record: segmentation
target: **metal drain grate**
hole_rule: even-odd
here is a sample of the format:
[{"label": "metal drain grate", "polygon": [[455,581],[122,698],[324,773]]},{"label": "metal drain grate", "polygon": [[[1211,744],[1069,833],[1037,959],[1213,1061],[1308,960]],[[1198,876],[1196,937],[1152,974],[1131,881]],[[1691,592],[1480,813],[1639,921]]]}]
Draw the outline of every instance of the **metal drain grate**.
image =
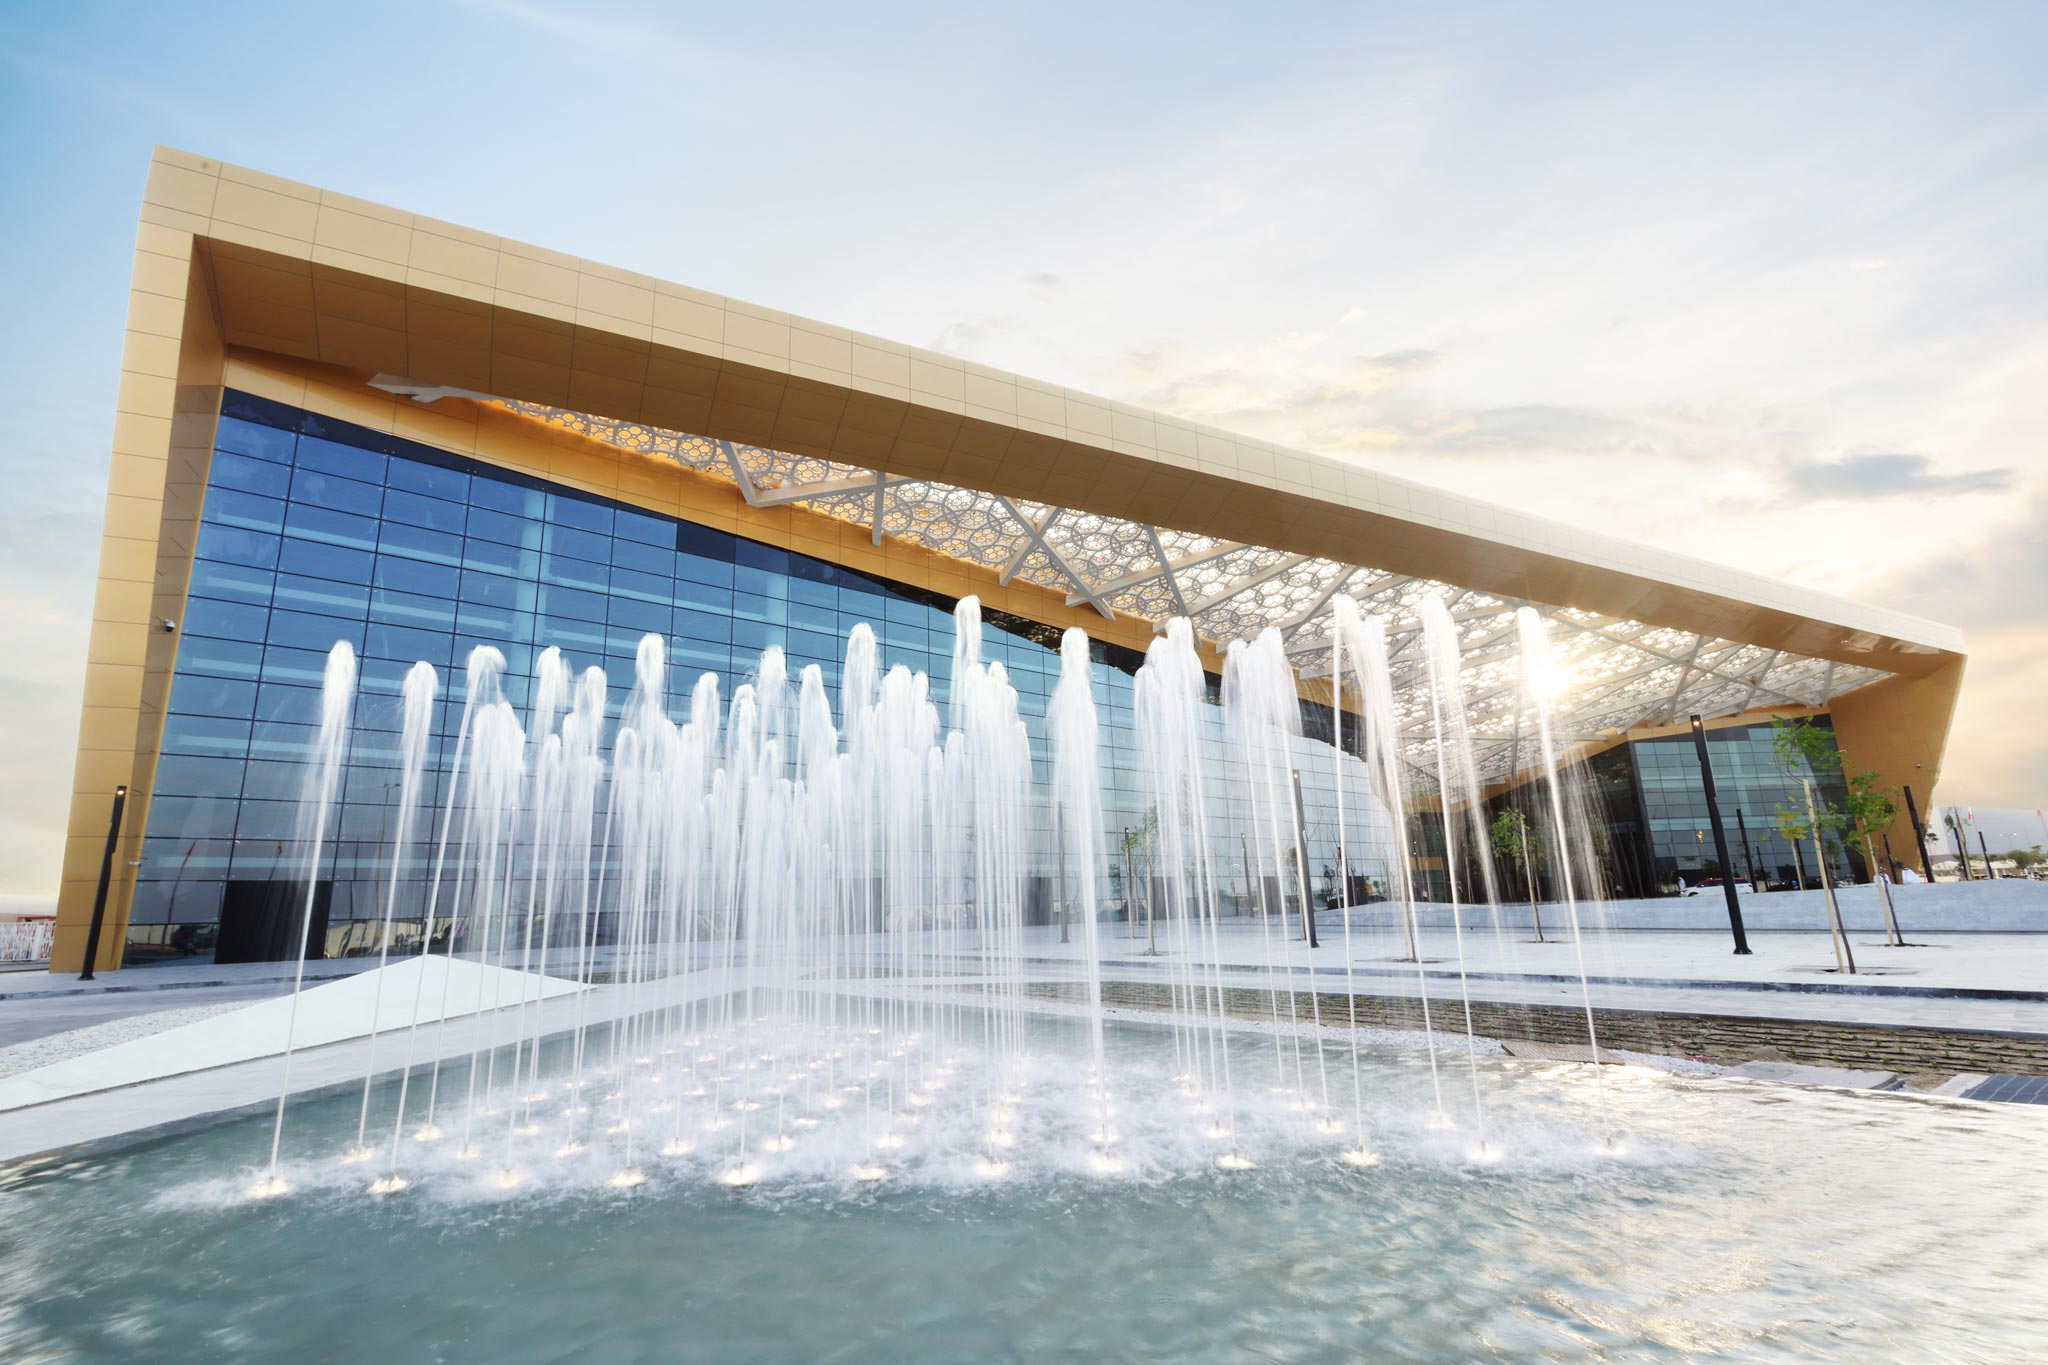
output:
[{"label": "metal drain grate", "polygon": [[2048,1104],[2048,1077],[2036,1077],[2009,1075],[1993,1075],[1964,1093],[1964,1098],[1987,1101],[2027,1104]]}]

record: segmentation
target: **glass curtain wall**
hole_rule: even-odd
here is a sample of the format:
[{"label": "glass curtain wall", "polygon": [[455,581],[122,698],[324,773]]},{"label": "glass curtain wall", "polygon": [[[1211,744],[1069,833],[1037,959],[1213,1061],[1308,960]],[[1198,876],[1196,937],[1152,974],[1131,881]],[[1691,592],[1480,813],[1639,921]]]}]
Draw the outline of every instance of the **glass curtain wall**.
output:
[{"label": "glass curtain wall", "polygon": [[[131,917],[131,962],[209,954],[229,884],[305,878],[296,824],[327,650],[343,639],[360,655],[359,693],[337,827],[319,876],[333,882],[324,955],[374,954],[398,791],[398,683],[414,660],[430,662],[442,677],[424,806],[438,826],[459,725],[461,670],[471,647],[488,643],[507,655],[506,699],[524,709],[538,652],[558,646],[575,668],[602,666],[622,704],[639,640],[652,631],[668,640],[671,710],[680,715],[697,674],[715,673],[728,700],[768,644],[785,649],[791,677],[815,663],[836,700],[846,636],[861,621],[875,629],[883,661],[926,673],[943,699],[952,662],[952,599],[685,521],[664,517],[241,393],[227,394],[220,419]],[[1099,870],[1102,892],[1120,915],[1126,889],[1116,850],[1125,829],[1142,830],[1147,801],[1133,731],[1133,650],[1095,643],[1109,866]],[[1044,715],[1058,672],[1058,631],[1035,622],[987,611],[984,654],[1007,668],[1029,730],[1041,795],[1051,773]],[[1252,902],[1237,854],[1248,788],[1211,711],[1206,739],[1227,911]],[[1319,900],[1336,890],[1335,751],[1306,737],[1296,743],[1307,811],[1310,871]],[[1352,875],[1384,888],[1392,839],[1363,763],[1345,755],[1345,834]],[[1328,709],[1304,702],[1304,733],[1329,735]],[[413,851],[400,876],[424,878],[424,859]]]},{"label": "glass curtain wall", "polygon": [[[1708,730],[1706,738],[1735,876],[1747,879],[1753,862],[1757,879],[1776,886],[1818,885],[1818,868],[1811,840],[1798,850],[1778,832],[1776,814],[1781,807],[1804,812],[1803,788],[1775,760],[1772,725],[1764,724]],[[1628,746],[1636,768],[1645,813],[1649,857],[1659,889],[1674,893],[1681,876],[1690,886],[1727,870],[1718,868],[1695,746],[1690,734],[1637,741]],[[1863,875],[1860,850],[1831,849],[1830,875],[1840,881]],[[1840,809],[1846,794],[1840,772],[1823,773],[1815,783],[1815,797]],[[1747,824],[1750,853],[1743,855],[1741,828]],[[1831,718],[1819,717],[1813,723],[1832,732]]]},{"label": "glass curtain wall", "polygon": [[[1620,898],[1672,896],[1696,890],[1704,878],[1721,876],[1694,742],[1689,734],[1632,741],[1606,750],[1566,769],[1567,788],[1585,802],[1600,894]],[[1797,780],[1777,763],[1769,722],[1707,731],[1707,740],[1734,876],[1746,882],[1753,872],[1767,890],[1819,886],[1815,852],[1809,840],[1796,849],[1777,830],[1779,808],[1803,811],[1804,794]],[[1551,821],[1540,788],[1519,787],[1488,801],[1489,820],[1510,808],[1523,812],[1532,829],[1547,830]],[[1860,848],[1830,847],[1830,875],[1842,882],[1867,877]],[[1829,772],[1815,781],[1815,798],[1841,808],[1846,792],[1840,772]],[[1560,890],[1547,864],[1536,871],[1538,894],[1555,897]],[[1520,873],[1504,871],[1504,885],[1522,886]],[[1823,715],[1813,722],[1832,734],[1832,721]]]}]

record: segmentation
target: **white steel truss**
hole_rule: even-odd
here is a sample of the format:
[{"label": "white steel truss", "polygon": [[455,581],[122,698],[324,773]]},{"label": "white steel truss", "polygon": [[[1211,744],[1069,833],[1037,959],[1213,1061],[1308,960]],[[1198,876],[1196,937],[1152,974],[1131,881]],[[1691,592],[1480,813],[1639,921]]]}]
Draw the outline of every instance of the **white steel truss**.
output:
[{"label": "white steel truss", "polygon": [[1515,610],[1533,605],[1550,624],[1554,662],[1566,677],[1552,720],[1559,742],[1597,742],[1637,726],[1672,723],[1694,713],[1715,718],[1762,706],[1814,707],[1885,676],[1884,672],[1572,608],[1506,599],[1452,584],[1263,547],[806,456],[521,402],[491,400],[512,411],[634,452],[661,457],[735,485],[751,507],[800,506],[863,527],[878,545],[886,535],[1060,594],[1113,620],[1118,613],[1146,619],[1158,630],[1173,616],[1188,616],[1200,638],[1220,648],[1270,627],[1281,630],[1303,679],[1328,676],[1328,606],[1342,592],[1387,621],[1400,720],[1414,748],[1425,743],[1428,707],[1420,688],[1419,604],[1441,596],[1460,632],[1469,727],[1484,778],[1508,773],[1533,730],[1533,701],[1521,684]]}]

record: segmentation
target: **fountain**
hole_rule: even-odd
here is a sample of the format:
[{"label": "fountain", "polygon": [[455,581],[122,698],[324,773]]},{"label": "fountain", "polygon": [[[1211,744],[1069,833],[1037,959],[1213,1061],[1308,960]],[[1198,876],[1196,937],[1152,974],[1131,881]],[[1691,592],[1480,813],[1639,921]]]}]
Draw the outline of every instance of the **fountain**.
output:
[{"label": "fountain", "polygon": [[[940,682],[883,660],[872,629],[851,630],[838,689],[771,646],[728,696],[712,675],[674,688],[660,637],[641,640],[628,687],[545,650],[519,681],[487,644],[463,660],[459,721],[434,780],[435,669],[416,665],[398,688],[394,821],[381,856],[375,966],[347,985],[369,1009],[356,1035],[305,1032],[318,985],[268,1005],[282,1021],[276,1103],[136,1150],[53,1159],[0,1180],[11,1237],[0,1270],[22,1310],[0,1321],[11,1354],[198,1354],[218,1342],[206,1291],[157,1253],[187,1240],[212,1277],[278,1287],[238,1310],[237,1337],[271,1354],[314,1354],[346,1332],[354,1353],[685,1354],[706,1359],[846,1355],[851,1339],[933,1331],[938,1355],[1049,1353],[1318,1354],[1533,1357],[1586,1350],[1635,1358],[1918,1353],[1973,1339],[1994,1359],[2048,1323],[2048,1302],[2007,1300],[2017,1336],[1899,1275],[1901,1237],[1929,1264],[2026,1263],[2044,1252],[2037,1219],[1962,1219],[1938,1175],[1900,1191],[1879,1176],[1908,1145],[1939,1171],[1994,1167],[2003,1188],[2031,1188],[1983,1114],[1842,1122],[1883,1097],[1768,1098],[1723,1081],[1502,1064],[1477,1037],[1466,936],[1505,933],[1484,849],[1456,621],[1431,600],[1397,666],[1388,624],[1339,593],[1328,606],[1332,741],[1304,739],[1300,682],[1274,632],[1230,647],[1217,706],[1189,622],[1169,621],[1133,678],[1130,751],[1107,742],[1087,636],[1066,631],[1044,721],[1024,714],[1005,664],[985,656],[978,604],[958,604],[951,673]],[[1591,869],[1550,725],[1556,675],[1539,617],[1517,622],[1588,1042],[1599,1047],[1579,916]],[[307,897],[314,896],[351,740],[355,658],[345,645],[329,657],[303,817]],[[1143,889],[1110,897],[1109,765],[1128,764],[1151,831]],[[1442,821],[1450,922],[1441,933],[1405,855],[1432,805]],[[1337,924],[1319,934],[1307,827],[1335,810]],[[145,1298],[119,1344],[74,1308],[119,1292]],[[1153,957],[1101,927],[1116,901],[1146,904]],[[832,1313],[787,1313],[789,1284],[809,1275],[845,1288]],[[1441,1052],[1462,1025],[1469,1104],[1447,1113]],[[1416,1033],[1371,1024],[1390,990],[1415,1011]],[[1385,898],[1352,905],[1354,870],[1376,855]],[[1801,1251],[1824,1216],[1837,1272]],[[1807,1321],[1785,1307],[1804,1296],[1854,1301]],[[1420,707],[1396,709],[1395,668],[1414,669]],[[1822,1213],[1884,1198],[1886,1219]]]},{"label": "fountain", "polygon": [[[1370,1070],[1358,1021],[1345,798],[1377,807],[1405,844],[1409,806],[1385,625],[1339,594],[1330,607],[1345,1019],[1327,1028],[1302,794],[1300,685],[1277,631],[1232,644],[1223,659],[1221,715],[1204,700],[1204,667],[1187,621],[1169,621],[1134,677],[1136,755],[1157,844],[1145,861],[1147,919],[1172,1042],[1173,1111],[1133,1101],[1160,1080],[1115,1068],[1107,1044],[1098,876],[1107,868],[1101,745],[1086,634],[1067,631],[1046,723],[1051,778],[1041,807],[1029,729],[1002,663],[984,659],[978,602],[959,602],[944,720],[929,678],[884,662],[865,624],[850,631],[837,710],[816,665],[793,679],[774,645],[724,703],[714,675],[695,682],[682,720],[670,717],[665,641],[644,636],[617,719],[607,715],[608,678],[543,651],[523,717],[505,691],[505,656],[486,644],[470,651],[448,781],[421,831],[422,774],[438,677],[420,663],[401,686],[400,781],[354,1141],[340,1159],[364,1162],[380,1061],[378,1012],[402,898],[418,899],[420,964],[439,948],[493,969],[461,1011],[414,1012],[391,1097],[385,1161],[370,1190],[393,1195],[451,1161],[487,1167],[502,1190],[521,1189],[534,1162],[581,1164],[621,1191],[646,1183],[651,1160],[748,1189],[833,1152],[841,1178],[864,1185],[972,1166],[985,1179],[1042,1159],[1044,1144],[1082,1149],[1095,1176],[1130,1174],[1138,1137],[1158,1149],[1161,1125],[1201,1131],[1220,1170],[1253,1171],[1263,1155],[1331,1150],[1356,1167],[1379,1160],[1366,1117]],[[1421,605],[1429,743],[1453,906],[1463,899],[1459,868],[1475,864],[1498,932],[1497,897],[1486,858],[1455,628],[1441,600]],[[1050,902],[1078,918],[1079,1009],[1088,1027],[1077,1100],[1052,1083],[1036,1034],[1058,973],[1037,944]],[[354,656],[341,644],[329,659],[318,748],[302,816],[316,861],[347,750]],[[1421,1012],[1436,1127],[1448,1129],[1412,880],[1399,858],[1387,869]],[[1460,913],[1452,919],[1476,1160],[1492,1159]],[[1262,995],[1273,1082],[1254,1099],[1244,1092],[1245,986]],[[291,1049],[288,1037],[269,1160],[250,1193],[279,1196]],[[1243,851],[1251,904],[1227,915],[1219,869],[1232,845]],[[1349,1122],[1333,1112],[1331,1047],[1350,1071]],[[433,850],[427,875],[407,882],[399,868],[423,833]],[[596,986],[559,1003],[542,998],[549,972]],[[1547,667],[1539,632],[1524,639],[1534,674]],[[424,1096],[410,1084],[424,1044]],[[1346,723],[1364,761],[1344,754]]]}]

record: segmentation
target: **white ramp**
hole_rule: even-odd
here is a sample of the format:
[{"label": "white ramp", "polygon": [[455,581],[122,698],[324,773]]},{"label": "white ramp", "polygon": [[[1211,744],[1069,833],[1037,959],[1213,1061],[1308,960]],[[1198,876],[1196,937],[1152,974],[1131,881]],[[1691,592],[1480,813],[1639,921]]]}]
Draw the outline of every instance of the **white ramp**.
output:
[{"label": "white ramp", "polygon": [[[377,1034],[403,1033],[416,1020],[422,1024],[549,999],[587,989],[577,982],[436,956],[408,960],[302,990],[294,1019],[292,996],[285,995],[0,1080],[0,1112],[283,1053],[289,1027],[295,1051]],[[394,1047],[387,1060],[392,1066],[402,1061],[403,1050]]]}]

